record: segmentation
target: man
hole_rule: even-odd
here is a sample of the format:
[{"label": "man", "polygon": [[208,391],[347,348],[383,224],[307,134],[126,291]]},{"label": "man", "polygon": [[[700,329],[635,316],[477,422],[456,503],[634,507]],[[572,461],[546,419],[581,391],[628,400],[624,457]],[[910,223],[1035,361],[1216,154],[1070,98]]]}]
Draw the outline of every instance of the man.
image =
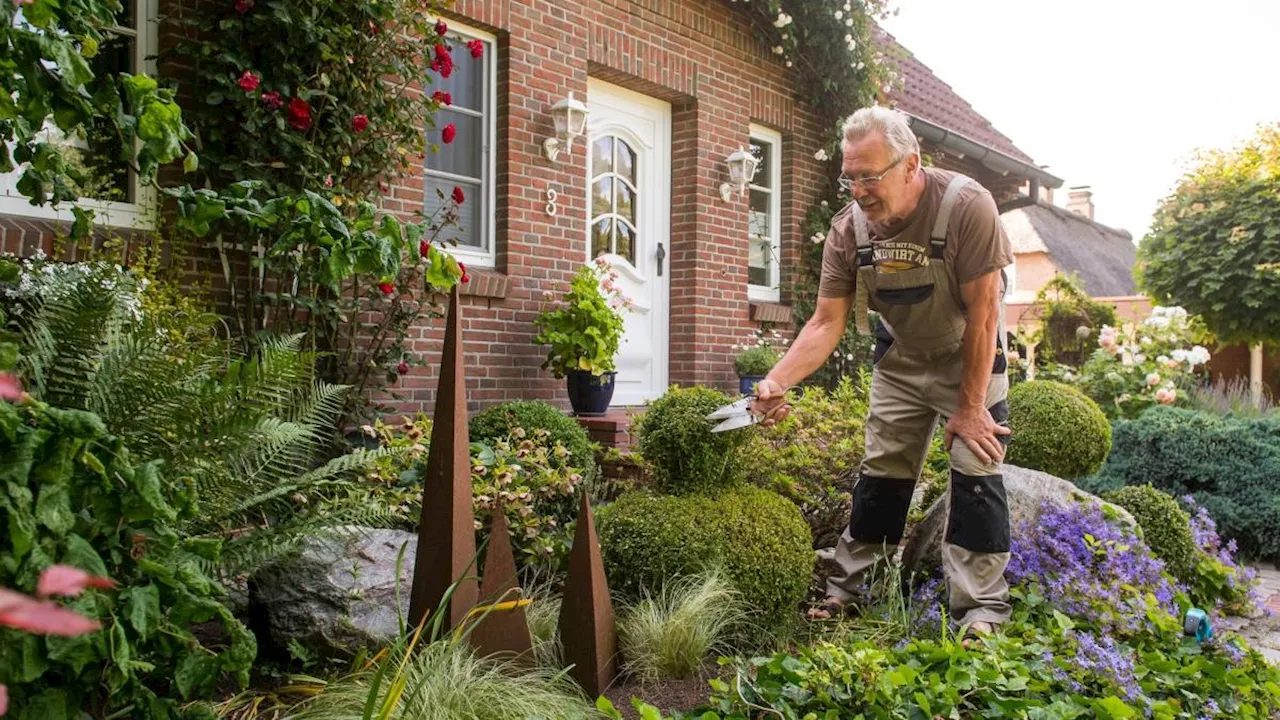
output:
[{"label": "man", "polygon": [[843,126],[841,183],[855,199],[835,216],[826,243],[816,311],[785,356],[760,384],[753,410],[770,426],[788,414],[784,391],[815,372],[835,350],[852,309],[864,334],[868,308],[879,313],[864,458],[853,493],[851,519],[835,550],[839,570],[828,579],[825,601],[810,616],[821,619],[849,609],[852,593],[875,563],[893,552],[901,539],[914,485],[918,481],[939,416],[946,418],[945,439],[951,462],[950,505],[942,550],[952,616],[965,628],[965,645],[1009,619],[1008,587],[1002,575],[1008,562],[1010,537],[1008,509],[1000,468],[1007,439],[1007,378],[1003,344],[1003,268],[1012,262],[1011,246],[1001,226],[993,197],[975,181],[956,173],[921,166],[918,144],[904,116],[888,108],[874,107],[858,110]]}]

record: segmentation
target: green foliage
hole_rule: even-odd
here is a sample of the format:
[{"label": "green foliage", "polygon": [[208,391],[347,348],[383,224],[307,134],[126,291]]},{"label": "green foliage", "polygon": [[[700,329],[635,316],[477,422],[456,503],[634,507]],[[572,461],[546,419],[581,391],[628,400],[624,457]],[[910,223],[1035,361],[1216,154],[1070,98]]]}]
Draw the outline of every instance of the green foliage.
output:
[{"label": "green foliage", "polygon": [[748,348],[737,355],[734,360],[735,371],[741,378],[750,376],[759,377],[765,376],[781,358],[780,352],[770,347],[757,347]]},{"label": "green foliage", "polygon": [[1112,431],[1106,417],[1096,403],[1074,388],[1057,382],[1037,380],[1015,384],[1008,393],[1009,423],[1012,432],[1006,462],[1068,479],[1075,479],[1095,473],[1106,459],[1112,445]]},{"label": "green foliage", "polygon": [[623,610],[618,621],[619,648],[623,659],[623,673],[643,682],[648,682],[689,677],[698,671],[711,654],[729,650],[727,641],[731,632],[747,620],[747,598],[735,591],[721,572],[712,568],[706,572],[671,580],[656,595],[644,597],[641,601]]},{"label": "green foliage", "polygon": [[749,486],[715,495],[660,496],[644,492],[629,493],[597,512],[602,554],[612,590],[627,598],[641,598],[644,592],[657,593],[670,581],[719,566],[735,589],[751,600],[753,622],[764,628],[777,628],[792,618],[809,585],[815,557],[806,525],[794,505],[774,493]]},{"label": "green foliage", "polygon": [[[0,172],[10,172],[17,164],[27,164],[16,187],[34,205],[55,204],[78,200],[82,192],[101,182],[101,175],[121,174],[125,167],[133,169],[143,183],[153,183],[159,166],[186,155],[194,161],[195,155],[185,143],[192,138],[171,90],[159,88],[155,80],[143,74],[103,72],[97,58],[109,57],[116,41],[111,31],[124,7],[118,0],[77,0],[69,2],[0,3],[0,47],[7,48],[0,78]],[[76,207],[72,233],[79,238],[87,235],[94,213]],[[79,137],[86,140],[95,153],[87,165],[70,146]]]},{"label": "green foliage", "polygon": [[585,429],[573,418],[550,403],[535,400],[531,401],[511,401],[490,407],[475,414],[469,421],[469,434],[472,442],[488,442],[509,437],[515,428],[521,428],[528,433],[535,433],[540,430],[548,430],[550,441],[564,446],[570,453],[564,461],[583,475],[589,487],[595,481],[598,472],[595,454],[596,445],[591,440]]},{"label": "green foliage", "polygon": [[1236,541],[1243,557],[1280,561],[1280,418],[1257,419],[1222,416],[1178,408],[1154,407],[1135,420],[1122,420],[1114,426],[1114,446],[1106,464],[1089,486],[1103,489],[1148,483],[1176,497],[1191,495],[1207,509],[1224,537]]},{"label": "green foliage", "polygon": [[[80,614],[100,622],[103,630],[74,638],[44,637],[0,630],[0,671],[20,720],[76,716],[78,710],[92,711],[95,717],[122,716],[144,718],[202,717],[199,704],[187,707],[184,703],[209,697],[219,679],[229,676],[244,687],[257,648],[254,638],[221,601],[225,591],[201,568],[218,559],[222,544],[217,540],[186,538],[176,529],[199,515],[195,487],[187,478],[167,478],[159,462],[136,463],[120,437],[111,434],[101,418],[82,410],[55,408],[34,400],[21,408],[0,402],[0,464],[6,489],[0,496],[0,524],[9,530],[0,537],[0,585],[33,592],[40,572],[53,564],[66,564],[116,581],[121,589],[89,591],[68,605]],[[220,628],[220,640],[201,640],[192,633],[192,626],[207,621]]]},{"label": "green foliage", "polygon": [[[299,337],[269,340],[251,355],[236,355],[225,341],[195,346],[176,341],[141,310],[145,293],[131,274],[109,265],[66,265],[30,260],[21,279],[6,289],[15,298],[13,324],[23,339],[21,373],[33,395],[49,404],[92,412],[140,458],[160,461],[191,483],[201,499],[201,512],[185,518],[177,528],[183,535],[220,539],[233,534],[218,563],[223,572],[245,571],[292,548],[296,541],[322,527],[346,523],[377,524],[388,515],[382,508],[347,508],[339,501],[357,472],[384,451],[359,451],[327,460],[345,389],[319,381],[315,376],[313,355],[301,351]],[[263,516],[274,519],[264,527]]]},{"label": "green foliage", "polygon": [[1158,208],[1149,234],[1141,241],[1138,254],[1138,277],[1141,287],[1160,302],[1177,304],[1202,317],[1209,328],[1223,343],[1250,343],[1280,339],[1280,222],[1280,124],[1260,127],[1256,135],[1237,149],[1208,152],[1202,155]]},{"label": "green foliage", "polygon": [[751,436],[744,432],[712,432],[714,424],[705,418],[718,408],[731,402],[731,398],[717,390],[702,386],[683,388],[673,386],[660,398],[654,401],[636,423],[639,451],[652,470],[654,486],[663,493],[711,492],[733,486],[742,479],[745,462],[743,448]]},{"label": "green foliage", "polygon": [[547,357],[541,367],[552,371],[556,378],[562,378],[572,371],[588,372],[597,377],[615,371],[615,358],[624,333],[624,320],[620,310],[632,308],[631,303],[614,283],[618,275],[600,258],[592,265],[585,265],[576,272],[559,308],[542,310],[534,322],[539,331],[534,340],[537,344],[550,346]]},{"label": "green foliage", "polygon": [[[1166,569],[1183,583],[1188,583],[1191,578],[1197,552],[1192,535],[1190,518],[1173,497],[1149,484],[1122,488],[1105,494],[1102,498],[1129,511],[1139,525],[1144,540],[1156,556],[1165,562]],[[1202,598],[1192,598],[1199,603]]]},{"label": "green foliage", "polygon": [[1138,324],[1127,322],[1118,327],[1105,325],[1097,332],[1089,331],[1091,339],[1096,334],[1097,347],[1081,368],[1049,363],[1038,375],[1036,379],[1054,380],[1074,385],[1096,402],[1110,419],[1136,417],[1152,405],[1187,405],[1190,392],[1203,381],[1210,354],[1199,342],[1207,341],[1202,322],[1179,307],[1154,307],[1150,316]]},{"label": "green foliage", "polygon": [[1041,324],[1041,340],[1037,348],[1037,356],[1044,361],[1079,366],[1090,356],[1095,348],[1092,339],[1105,327],[1118,325],[1114,309],[1107,305],[1094,301],[1080,286],[1075,278],[1058,274],[1042,287],[1024,319],[1038,319]]}]

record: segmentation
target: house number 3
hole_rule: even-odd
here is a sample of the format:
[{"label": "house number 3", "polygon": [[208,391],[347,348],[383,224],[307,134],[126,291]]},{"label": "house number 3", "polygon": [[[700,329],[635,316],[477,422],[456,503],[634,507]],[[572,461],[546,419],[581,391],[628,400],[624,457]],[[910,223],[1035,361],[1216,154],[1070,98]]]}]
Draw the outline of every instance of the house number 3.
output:
[{"label": "house number 3", "polygon": [[558,211],[557,203],[558,194],[554,188],[548,187],[546,195],[547,203],[545,211],[548,216],[555,216]]}]

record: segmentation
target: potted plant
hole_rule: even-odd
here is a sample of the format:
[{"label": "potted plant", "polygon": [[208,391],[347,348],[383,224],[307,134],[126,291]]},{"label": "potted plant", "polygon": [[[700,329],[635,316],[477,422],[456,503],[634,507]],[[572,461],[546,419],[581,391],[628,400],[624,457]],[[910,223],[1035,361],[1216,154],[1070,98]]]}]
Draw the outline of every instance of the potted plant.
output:
[{"label": "potted plant", "polygon": [[771,337],[763,330],[757,330],[751,339],[742,346],[734,346],[734,350],[739,351],[734,360],[734,367],[739,379],[739,392],[745,395],[753,392],[754,386],[764,378],[782,356],[781,346],[785,346],[786,340],[781,338],[777,331],[773,331]]},{"label": "potted plant", "polygon": [[[615,358],[624,332],[623,311],[632,308],[630,300],[625,298],[616,284],[617,275],[602,258],[582,268],[574,275],[569,291],[565,294],[559,307],[543,310],[534,322],[539,331],[535,339],[537,343],[550,346],[542,368],[551,370],[557,379],[567,378],[567,390],[574,413],[581,416],[597,416],[606,413],[612,399],[616,376]],[[544,299],[550,299],[554,294],[544,290]]]}]

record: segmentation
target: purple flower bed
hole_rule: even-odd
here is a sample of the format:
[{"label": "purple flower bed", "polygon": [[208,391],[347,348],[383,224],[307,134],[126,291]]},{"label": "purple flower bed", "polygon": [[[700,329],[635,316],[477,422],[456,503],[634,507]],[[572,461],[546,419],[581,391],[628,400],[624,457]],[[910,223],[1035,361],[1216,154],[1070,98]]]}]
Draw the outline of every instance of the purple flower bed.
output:
[{"label": "purple flower bed", "polygon": [[1265,604],[1257,578],[1256,569],[1237,564],[1234,557],[1237,550],[1235,539],[1224,544],[1218,534],[1216,524],[1206,508],[1198,504],[1191,495],[1184,495],[1179,499],[1185,506],[1190,516],[1192,533],[1194,541],[1201,550],[1220,565],[1227,585],[1235,592],[1244,595],[1243,610],[1257,609],[1270,613]]}]

